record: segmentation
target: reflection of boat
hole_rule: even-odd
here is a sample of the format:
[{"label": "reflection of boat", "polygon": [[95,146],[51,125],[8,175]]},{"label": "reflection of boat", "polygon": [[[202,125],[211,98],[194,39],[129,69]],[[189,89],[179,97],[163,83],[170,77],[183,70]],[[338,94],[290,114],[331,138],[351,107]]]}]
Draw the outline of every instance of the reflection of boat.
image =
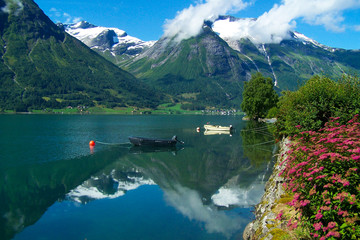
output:
[{"label": "reflection of boat", "polygon": [[229,131],[224,131],[226,130],[221,131],[217,130],[205,130],[204,133],[204,135],[217,135],[226,134],[231,136],[231,132]]},{"label": "reflection of boat", "polygon": [[144,145],[146,146],[134,146],[130,148],[129,152],[133,154],[151,153],[158,152],[170,152],[174,154],[177,154],[175,153],[183,148],[178,149],[176,146],[159,146],[161,147],[155,146],[148,146]]},{"label": "reflection of boat", "polygon": [[233,129],[232,125],[228,126],[213,125],[207,124],[205,125],[204,126],[205,130],[210,131],[231,131]]},{"label": "reflection of boat", "polygon": [[157,139],[153,138],[135,137],[129,137],[130,142],[134,145],[137,146],[149,146],[164,147],[175,146],[177,142],[179,142],[183,144],[183,142],[179,141],[177,138],[177,136],[173,136],[172,139]]}]

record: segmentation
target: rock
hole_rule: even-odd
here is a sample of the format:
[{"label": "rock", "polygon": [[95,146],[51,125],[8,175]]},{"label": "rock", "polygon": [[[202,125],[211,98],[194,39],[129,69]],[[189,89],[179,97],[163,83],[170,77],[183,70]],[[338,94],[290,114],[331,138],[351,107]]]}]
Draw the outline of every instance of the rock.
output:
[{"label": "rock", "polygon": [[243,240],[268,239],[272,239],[273,237],[271,231],[276,224],[275,217],[276,219],[276,214],[272,210],[275,206],[277,204],[277,200],[284,194],[284,190],[282,186],[284,180],[279,174],[285,166],[285,164],[281,165],[279,164],[287,157],[285,153],[289,150],[288,149],[287,144],[289,143],[289,139],[285,139],[280,143],[281,147],[280,152],[274,167],[273,172],[265,186],[265,192],[261,199],[260,203],[255,206],[255,220],[247,225],[243,233]]},{"label": "rock", "polygon": [[251,240],[251,236],[255,235],[254,234],[253,230],[254,228],[254,223],[252,222],[248,224],[245,229],[243,233],[243,239],[246,240]]}]

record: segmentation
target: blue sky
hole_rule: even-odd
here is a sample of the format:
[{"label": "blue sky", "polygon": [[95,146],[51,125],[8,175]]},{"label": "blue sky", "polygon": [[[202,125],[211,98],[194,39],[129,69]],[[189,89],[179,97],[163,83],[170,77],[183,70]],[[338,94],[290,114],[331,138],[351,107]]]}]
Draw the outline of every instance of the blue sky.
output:
[{"label": "blue sky", "polygon": [[[119,28],[126,31],[129,35],[145,40],[158,40],[164,33],[164,26],[166,19],[172,20],[173,26],[177,26],[177,19],[186,15],[190,19],[194,18],[193,14],[210,11],[213,15],[226,13],[237,17],[267,17],[272,21],[270,26],[275,26],[280,21],[287,27],[302,33],[318,42],[329,46],[350,49],[360,49],[360,4],[360,0],[184,0],[180,1],[166,0],[116,0],[99,1],[87,0],[35,0],[41,9],[55,22],[71,23],[84,20],[99,26]],[[314,11],[316,5],[320,6],[318,11]],[[221,10],[219,6],[224,6],[225,10]],[[194,7],[189,9],[190,4]]]}]

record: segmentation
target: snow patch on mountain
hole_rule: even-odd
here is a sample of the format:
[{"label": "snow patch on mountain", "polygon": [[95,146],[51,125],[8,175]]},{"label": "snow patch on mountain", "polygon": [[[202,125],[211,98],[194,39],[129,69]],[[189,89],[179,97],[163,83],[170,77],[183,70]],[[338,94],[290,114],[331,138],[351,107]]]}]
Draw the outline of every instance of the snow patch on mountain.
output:
[{"label": "snow patch on mountain", "polygon": [[299,41],[303,42],[303,44],[313,44],[311,45],[316,46],[332,52],[336,51],[336,48],[332,48],[325,45],[321,44],[318,42],[306,36],[305,35],[295,31],[291,33],[293,33],[293,38]]},{"label": "snow patch on mountain", "polygon": [[257,32],[261,32],[256,30],[256,25],[257,19],[251,18],[237,18],[229,16],[222,16],[213,23],[212,28],[214,32],[218,33],[220,37],[226,41],[234,50],[241,51],[235,42],[241,39],[248,39],[256,45],[261,46],[267,43],[279,43],[283,40],[294,40],[302,42],[304,44],[309,44],[318,47],[322,48],[329,51],[334,51],[335,49],[321,44],[314,40],[298,32],[294,31],[289,31],[285,34],[278,35],[272,35],[270,39],[265,38]]},{"label": "snow patch on mountain", "polygon": [[124,31],[120,29],[116,28],[111,28],[96,26],[85,21],[82,21],[77,23],[73,24],[64,25],[65,31],[74,37],[78,39],[84,43],[90,48],[105,52],[106,51],[110,51],[113,56],[125,54],[128,55],[137,55],[145,49],[149,48],[154,45],[156,41],[143,41],[135,37],[130,36]]}]

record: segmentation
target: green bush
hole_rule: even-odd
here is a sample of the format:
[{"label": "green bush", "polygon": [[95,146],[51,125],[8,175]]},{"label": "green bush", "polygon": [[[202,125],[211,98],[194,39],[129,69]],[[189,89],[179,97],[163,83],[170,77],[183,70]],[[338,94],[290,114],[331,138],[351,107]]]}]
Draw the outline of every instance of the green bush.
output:
[{"label": "green bush", "polygon": [[275,118],[277,115],[279,111],[280,110],[276,107],[272,107],[268,112],[266,118]]},{"label": "green bush", "polygon": [[298,91],[292,92],[288,91],[283,93],[278,104],[279,110],[277,117],[278,120],[276,124],[277,132],[279,136],[299,134],[299,127],[300,125],[302,130],[317,130],[323,127],[326,122],[328,122],[331,117],[341,117],[343,123],[348,121],[356,114],[360,113],[360,81],[358,77],[348,75],[344,75],[343,78],[336,81],[324,76],[316,76],[307,81]]}]

